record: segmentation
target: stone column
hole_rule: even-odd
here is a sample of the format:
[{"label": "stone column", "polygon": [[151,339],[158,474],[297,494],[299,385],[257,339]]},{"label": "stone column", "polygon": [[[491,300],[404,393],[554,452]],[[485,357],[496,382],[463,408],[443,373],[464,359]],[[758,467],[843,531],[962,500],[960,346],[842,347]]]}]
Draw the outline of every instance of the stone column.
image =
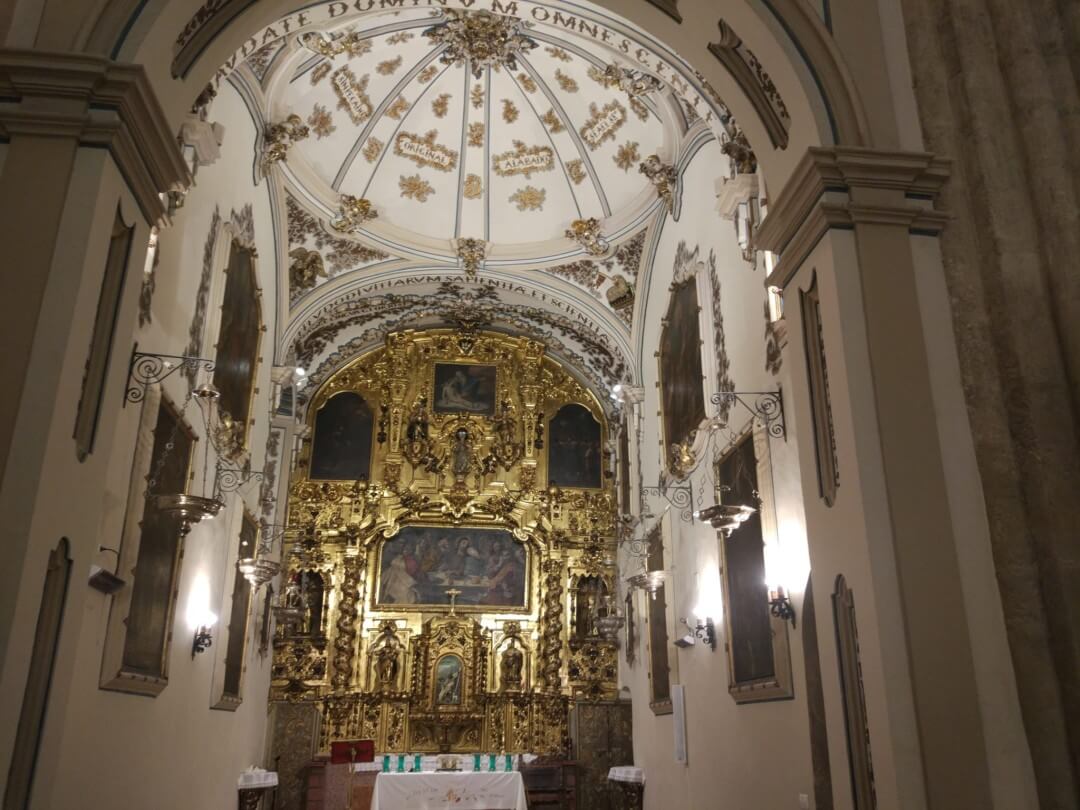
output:
[{"label": "stone column", "polygon": [[1080,512],[1080,313],[1078,204],[1080,200],[1080,6],[1069,0],[1033,0],[1024,4],[992,0],[902,0],[907,38],[926,148],[956,156],[953,178],[942,199],[958,216],[942,238],[944,265],[981,481],[989,516],[989,529],[1011,653],[1042,806],[1056,810],[1080,806]]}]

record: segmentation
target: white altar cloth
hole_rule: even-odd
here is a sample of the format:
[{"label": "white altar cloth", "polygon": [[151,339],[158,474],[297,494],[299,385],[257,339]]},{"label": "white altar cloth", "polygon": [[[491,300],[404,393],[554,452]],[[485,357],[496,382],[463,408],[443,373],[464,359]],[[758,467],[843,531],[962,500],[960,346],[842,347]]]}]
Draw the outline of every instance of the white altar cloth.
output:
[{"label": "white altar cloth", "polygon": [[523,781],[520,772],[453,772],[387,773],[378,773],[371,804],[371,810],[442,810],[447,807],[456,810],[528,810]]}]

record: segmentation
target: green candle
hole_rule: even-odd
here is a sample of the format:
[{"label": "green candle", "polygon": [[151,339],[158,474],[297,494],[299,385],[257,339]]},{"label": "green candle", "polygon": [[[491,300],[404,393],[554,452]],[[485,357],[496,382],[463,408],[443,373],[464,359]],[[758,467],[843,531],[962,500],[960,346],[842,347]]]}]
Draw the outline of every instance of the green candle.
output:
[{"label": "green candle", "polygon": [[397,761],[397,773],[403,773],[405,769],[405,754],[399,754]]},{"label": "green candle", "polygon": [[391,768],[390,761],[390,755],[384,755],[383,760],[383,769],[382,767],[383,772],[390,772]]},{"label": "green candle", "polygon": [[505,754],[505,764],[504,771],[508,772],[512,771],[512,758],[510,754]]},{"label": "green candle", "polygon": [[488,770],[493,773],[496,769],[496,754],[490,754],[489,757]]},{"label": "green candle", "polygon": [[479,753],[475,753],[473,759],[474,771],[478,772],[481,771],[481,756]]},{"label": "green candle", "polygon": [[422,772],[422,760],[421,755],[417,754],[414,757],[414,772]]}]

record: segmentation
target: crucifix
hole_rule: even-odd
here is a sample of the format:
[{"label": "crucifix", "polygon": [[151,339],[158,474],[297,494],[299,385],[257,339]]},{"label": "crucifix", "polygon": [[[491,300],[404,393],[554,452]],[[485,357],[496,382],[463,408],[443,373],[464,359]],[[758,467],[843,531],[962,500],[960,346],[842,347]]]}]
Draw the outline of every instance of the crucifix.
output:
[{"label": "crucifix", "polygon": [[455,615],[456,605],[456,599],[462,592],[458,589],[452,588],[445,591],[450,600],[450,606],[449,615]]}]

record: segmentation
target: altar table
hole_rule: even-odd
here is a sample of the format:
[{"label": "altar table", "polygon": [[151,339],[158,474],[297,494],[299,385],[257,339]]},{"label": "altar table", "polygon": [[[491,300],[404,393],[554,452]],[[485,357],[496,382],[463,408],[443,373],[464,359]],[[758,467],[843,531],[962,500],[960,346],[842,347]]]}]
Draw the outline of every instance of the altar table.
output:
[{"label": "altar table", "polygon": [[410,773],[378,773],[370,810],[442,810],[447,807],[456,810],[527,810],[526,796],[520,772],[432,772]]}]

